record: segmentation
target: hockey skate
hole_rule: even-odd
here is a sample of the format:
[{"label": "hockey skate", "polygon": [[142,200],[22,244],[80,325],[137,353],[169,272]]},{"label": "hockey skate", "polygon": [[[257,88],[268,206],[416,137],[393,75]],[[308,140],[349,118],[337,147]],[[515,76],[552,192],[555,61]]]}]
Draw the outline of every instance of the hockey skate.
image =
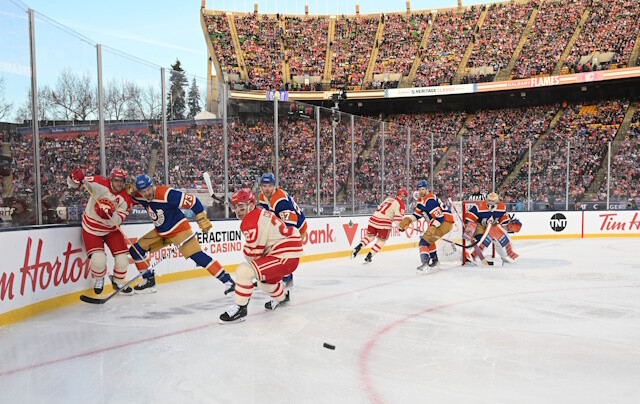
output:
[{"label": "hockey skate", "polygon": [[219,324],[229,324],[237,322],[241,322],[244,321],[247,314],[247,305],[242,306],[235,304],[228,307],[227,311],[220,315],[220,319]]},{"label": "hockey skate", "polygon": [[286,291],[284,300],[279,302],[275,300],[270,300],[269,302],[265,303],[265,309],[268,310],[274,310],[278,307],[286,304],[290,301],[289,292],[290,291]]},{"label": "hockey skate", "polygon": [[355,258],[361,249],[362,247],[362,243],[360,243],[352,250],[351,257],[352,259]]},{"label": "hockey skate", "polygon": [[113,276],[114,275],[109,275],[114,291],[119,290],[120,290],[120,295],[133,295],[133,291],[131,287],[127,286],[124,290],[123,288],[124,284],[118,284],[115,280]]},{"label": "hockey skate", "polygon": [[372,261],[372,254],[370,251],[365,258],[365,263],[371,263]]},{"label": "hockey skate", "polygon": [[429,264],[429,259],[428,259],[424,261],[417,267],[416,266],[416,270],[418,274],[425,274]]},{"label": "hockey skate", "polygon": [[225,291],[224,290],[224,295],[235,292],[235,286],[236,286],[235,282],[231,279],[230,280],[224,283]]},{"label": "hockey skate", "polygon": [[94,293],[98,295],[102,293],[104,285],[104,278],[97,278],[95,279],[94,288]]},{"label": "hockey skate", "polygon": [[154,276],[153,272],[149,278],[143,278],[143,279],[139,284],[134,287],[134,292],[137,294],[145,294],[154,293],[158,291],[155,287],[155,274]]},{"label": "hockey skate", "polygon": [[293,286],[294,285],[293,280],[293,275],[291,274],[284,276],[282,280],[283,284],[283,287],[286,289],[291,289]]}]

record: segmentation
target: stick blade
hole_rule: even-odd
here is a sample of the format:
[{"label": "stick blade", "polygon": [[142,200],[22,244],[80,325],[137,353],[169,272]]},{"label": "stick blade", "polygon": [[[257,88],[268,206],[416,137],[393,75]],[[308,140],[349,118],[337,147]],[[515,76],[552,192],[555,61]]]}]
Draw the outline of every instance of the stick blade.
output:
[{"label": "stick blade", "polygon": [[213,193],[213,189],[211,180],[210,176],[208,172],[204,172],[203,176],[205,181],[206,186],[209,193],[211,196]]},{"label": "stick blade", "polygon": [[80,300],[87,303],[94,304],[103,304],[109,299],[103,299],[95,298],[88,296],[84,295],[80,295]]}]

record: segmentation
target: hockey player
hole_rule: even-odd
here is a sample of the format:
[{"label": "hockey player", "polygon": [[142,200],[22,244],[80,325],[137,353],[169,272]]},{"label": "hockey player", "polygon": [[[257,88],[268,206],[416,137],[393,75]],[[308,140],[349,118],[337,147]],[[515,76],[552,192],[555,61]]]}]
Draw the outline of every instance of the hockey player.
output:
[{"label": "hockey player", "polygon": [[258,287],[270,296],[271,300],[265,304],[265,309],[272,310],[289,301],[289,291],[285,291],[281,279],[296,270],[299,260],[303,253],[302,242],[299,232],[295,227],[287,225],[270,210],[255,209],[255,199],[251,189],[245,188],[235,192],[230,200],[237,217],[241,221],[240,228],[245,238],[245,244],[243,250],[245,257],[248,262],[239,264],[236,270],[235,304],[231,306],[220,317],[221,324],[243,321],[247,313],[247,306],[254,288],[253,279],[258,279]]},{"label": "hockey player", "polygon": [[[480,253],[493,242],[498,253],[505,262],[514,263],[518,258],[518,254],[513,250],[507,233],[515,233],[520,231],[522,224],[518,219],[511,218],[507,215],[505,205],[499,201],[499,196],[492,192],[487,197],[486,201],[481,201],[473,205],[464,215],[465,224],[463,237],[469,241],[478,240],[482,240],[478,246]],[[478,255],[475,250],[471,255],[465,250],[465,260],[468,262],[474,262]],[[490,228],[485,236],[485,234],[488,226]]]},{"label": "hockey player", "polygon": [[[275,176],[271,173],[266,173],[261,176],[260,183],[261,191],[259,195],[258,203],[259,207],[270,211],[274,213],[288,226],[297,228],[303,241],[306,234],[307,224],[305,216],[291,196],[280,188],[276,187]],[[284,277],[283,281],[286,289],[293,287],[293,275],[291,274]]]},{"label": "hockey player", "polygon": [[[203,233],[207,233],[211,230],[212,226],[199,199],[191,194],[185,193],[166,186],[154,186],[149,176],[145,174],[141,174],[136,177],[135,184],[136,191],[133,197],[133,201],[144,206],[155,226],[155,229],[142,236],[129,250],[136,266],[141,273],[149,267],[149,260],[144,258],[147,252],[154,252],[170,244],[178,245],[189,238],[193,233],[188,221],[180,209],[191,209],[196,215],[197,222]],[[204,268],[225,285],[224,295],[234,291],[235,283],[222,267],[219,262],[203,252],[195,237],[180,246],[179,252],[187,259],[191,259],[199,266]],[[143,281],[133,288],[137,293],[155,293],[155,277],[153,272],[143,275]]]},{"label": "hockey player", "polygon": [[395,197],[388,197],[380,204],[369,220],[366,235],[352,251],[352,258],[355,258],[363,246],[369,245],[374,238],[378,238],[376,242],[365,258],[365,262],[370,263],[374,255],[381,249],[388,239],[393,223],[400,223],[405,213],[405,206],[403,200],[408,197],[408,192],[403,188],[399,188]]},{"label": "hockey player", "polygon": [[[79,189],[84,185],[90,190],[92,196],[90,197],[82,217],[82,238],[87,254],[90,259],[89,265],[91,270],[91,275],[94,280],[94,292],[99,295],[103,290],[106,271],[106,256],[104,247],[106,243],[114,258],[114,268],[111,280],[114,288],[121,289],[123,285],[129,263],[127,243],[123,234],[118,227],[129,213],[132,203],[130,196],[124,190],[125,172],[118,168],[112,168],[108,178],[100,176],[87,176],[79,169],[71,170],[67,179],[67,183],[70,188]],[[128,287],[119,293],[127,296],[132,294],[132,288]]]},{"label": "hockey player", "polygon": [[418,198],[416,207],[412,215],[403,218],[399,227],[401,231],[405,230],[409,225],[423,217],[428,221],[428,226],[421,238],[419,245],[421,264],[417,269],[419,273],[424,273],[427,266],[433,268],[439,266],[436,245],[436,241],[451,231],[454,221],[451,211],[432,193],[427,190],[427,180],[421,180],[417,182]]}]

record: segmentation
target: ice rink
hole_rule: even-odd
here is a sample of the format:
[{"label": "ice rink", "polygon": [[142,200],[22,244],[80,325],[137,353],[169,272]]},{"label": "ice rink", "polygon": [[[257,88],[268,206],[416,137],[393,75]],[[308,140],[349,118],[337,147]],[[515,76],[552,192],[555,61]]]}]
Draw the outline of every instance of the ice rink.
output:
[{"label": "ice rink", "polygon": [[[427,275],[416,275],[417,249],[380,252],[369,265],[361,264],[365,256],[304,263],[296,270],[290,305],[265,313],[266,295],[256,290],[245,323],[218,325],[218,317],[233,300],[222,295],[222,285],[210,277],[160,284],[158,294],[115,297],[103,306],[76,304],[0,329],[0,390],[3,403],[95,403],[198,402],[234,403],[640,403],[640,239],[607,239],[515,241],[521,260],[509,266],[449,268]],[[335,345],[335,351],[323,347],[324,342]]]}]

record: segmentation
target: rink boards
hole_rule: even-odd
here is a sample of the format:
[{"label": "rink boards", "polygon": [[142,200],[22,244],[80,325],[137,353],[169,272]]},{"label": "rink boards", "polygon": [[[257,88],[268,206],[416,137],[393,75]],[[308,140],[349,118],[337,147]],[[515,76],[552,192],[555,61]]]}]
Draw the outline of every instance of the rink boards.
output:
[{"label": "rink boards", "polygon": [[[87,258],[82,246],[80,227],[64,227],[1,232],[2,264],[0,279],[0,326],[15,322],[44,311],[79,301],[79,295],[88,293],[93,283],[90,277]],[[523,223],[521,232],[513,237],[514,240],[523,239],[606,237],[640,237],[640,211],[598,211],[550,212],[519,212],[514,215]],[[308,261],[348,256],[352,247],[358,243],[366,229],[368,216],[351,217],[328,217],[308,219],[308,236],[304,246],[305,256],[302,261]],[[213,221],[214,228],[208,235],[198,235],[202,248],[220,262],[228,272],[233,272],[237,263],[244,261],[238,220]],[[210,275],[175,253],[161,262],[156,268],[160,283]],[[414,247],[423,229],[422,221],[415,224],[416,228],[403,233],[394,228],[384,250]],[[123,231],[134,240],[152,229],[152,224],[123,225]],[[152,262],[163,256],[169,249],[164,249],[153,255]],[[128,278],[135,276],[137,272],[134,266],[130,264]],[[113,258],[109,256],[107,264],[110,273],[113,265]],[[111,287],[106,287],[103,296],[111,292]],[[194,231],[199,230],[195,222],[191,224]]]}]

